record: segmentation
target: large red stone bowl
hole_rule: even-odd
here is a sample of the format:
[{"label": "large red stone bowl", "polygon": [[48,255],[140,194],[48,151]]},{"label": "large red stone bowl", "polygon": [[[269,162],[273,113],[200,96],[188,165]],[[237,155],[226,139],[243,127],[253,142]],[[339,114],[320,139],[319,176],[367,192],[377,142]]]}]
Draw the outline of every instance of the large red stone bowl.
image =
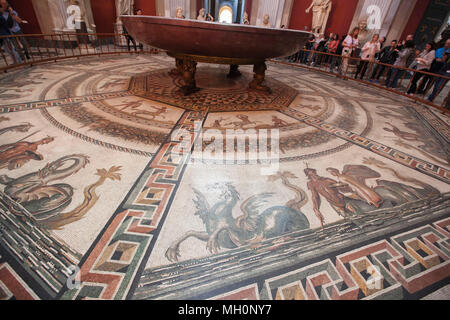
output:
[{"label": "large red stone bowl", "polygon": [[282,29],[263,28],[247,25],[218,23],[150,16],[120,16],[129,34],[139,42],[174,53],[214,57],[248,59],[258,59],[262,60],[292,55],[300,50],[311,34],[307,32]]}]

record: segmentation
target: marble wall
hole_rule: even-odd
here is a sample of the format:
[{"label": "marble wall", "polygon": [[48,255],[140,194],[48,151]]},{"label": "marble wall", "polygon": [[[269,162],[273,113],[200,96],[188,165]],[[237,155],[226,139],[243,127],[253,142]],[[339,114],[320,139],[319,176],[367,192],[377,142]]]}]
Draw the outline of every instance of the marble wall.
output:
[{"label": "marble wall", "polygon": [[[380,26],[376,31],[391,40],[404,38],[404,34],[414,33],[424,14],[430,0],[333,0],[333,7],[328,22],[327,31],[342,34],[346,33],[356,25],[360,18],[367,14],[367,10],[370,5],[377,5],[380,9]],[[285,25],[292,29],[303,29],[310,27],[312,15],[304,13],[311,1],[301,0],[246,0],[245,9],[249,14],[250,24],[261,26],[264,15],[269,13],[272,27],[279,27]],[[30,33],[56,33],[69,31],[66,24],[68,16],[67,12],[68,0],[27,0],[33,8],[33,15],[36,27],[29,31],[24,24],[24,31]],[[80,0],[80,5],[86,13],[87,27],[89,32],[113,32],[113,24],[116,18],[114,0],[93,1],[89,0]],[[196,19],[201,1],[177,0],[136,0],[137,7],[144,8],[145,14],[171,17],[175,16],[175,10],[179,5],[183,8],[186,18]],[[22,16],[27,11],[20,7]],[[26,16],[27,20],[33,21],[32,17]],[[16,5],[15,1],[11,0],[12,4]]]},{"label": "marble wall", "polygon": [[[350,32],[354,27],[358,25],[358,22],[364,18],[368,18],[369,23],[368,27],[370,35],[378,33],[382,36],[386,36],[388,41],[403,39],[402,33],[411,19],[415,20],[414,13],[418,0],[359,0],[349,31]],[[374,11],[369,9],[373,4],[379,8],[379,15],[377,16]],[[418,2],[423,2],[426,0],[422,0]],[[415,29],[411,32],[414,33]]]}]

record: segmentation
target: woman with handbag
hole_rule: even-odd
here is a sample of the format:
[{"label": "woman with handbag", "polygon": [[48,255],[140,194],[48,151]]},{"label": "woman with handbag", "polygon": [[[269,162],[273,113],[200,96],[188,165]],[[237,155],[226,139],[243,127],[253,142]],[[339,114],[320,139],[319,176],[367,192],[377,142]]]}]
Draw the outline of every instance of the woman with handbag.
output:
[{"label": "woman with handbag", "polygon": [[380,47],[381,45],[379,41],[379,35],[375,34],[370,42],[368,42],[364,45],[362,49],[361,60],[357,68],[357,70],[355,74],[355,79],[357,79],[359,74],[361,74],[360,78],[361,78],[362,81],[367,70],[369,63],[373,63],[375,59],[375,55],[379,52],[380,52]]},{"label": "woman with handbag", "polygon": [[343,44],[342,58],[341,73],[346,73],[346,71],[348,67],[348,59],[359,45],[358,36],[360,31],[359,27],[355,27],[350,35],[347,36],[344,41]]}]

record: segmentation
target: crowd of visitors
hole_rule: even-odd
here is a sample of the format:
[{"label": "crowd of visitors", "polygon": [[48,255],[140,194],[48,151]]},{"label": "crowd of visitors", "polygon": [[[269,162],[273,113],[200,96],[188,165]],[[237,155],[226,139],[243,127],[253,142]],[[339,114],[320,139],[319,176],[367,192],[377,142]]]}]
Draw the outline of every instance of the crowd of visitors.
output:
[{"label": "crowd of visitors", "polygon": [[[7,0],[0,0],[0,36],[2,36],[0,39],[0,54],[3,54],[3,59],[6,59],[7,55],[13,62],[13,64],[20,64],[31,59],[30,55],[31,49],[26,37],[23,32],[20,25],[29,23],[25,20],[21,19],[19,15],[8,2]],[[143,44],[137,43],[133,37],[128,32],[123,25],[123,34],[126,40],[128,51],[131,51],[131,44],[135,51],[143,50]],[[76,37],[80,43],[92,43],[88,36],[82,35]],[[135,15],[143,15],[143,9],[136,9],[134,12]],[[151,48],[149,52],[154,53],[160,52],[154,48]],[[86,30],[79,32],[77,28],[77,33],[87,33]],[[76,47],[78,44],[74,44]]]},{"label": "crowd of visitors", "polygon": [[26,59],[30,59],[28,48],[29,46],[25,38],[19,36],[24,34],[21,29],[20,24],[27,23],[27,21],[21,19],[18,14],[10,5],[7,0],[0,0],[0,36],[10,36],[15,35],[19,37],[4,38],[0,38],[0,46],[4,52],[11,56],[16,63],[21,63]]},{"label": "crowd of visitors", "polygon": [[[330,72],[336,72],[342,75],[345,73],[350,74],[349,64],[353,64],[352,74],[355,79],[367,80],[372,83],[394,89],[398,88],[400,79],[406,78],[410,81],[405,93],[412,95],[424,95],[433,88],[427,99],[432,102],[448,82],[445,78],[437,77],[435,75],[450,77],[450,40],[448,36],[448,32],[444,32],[440,43],[427,43],[422,51],[418,49],[413,35],[408,35],[404,41],[392,40],[389,45],[385,45],[387,39],[376,34],[367,43],[360,43],[358,37],[360,29],[356,26],[350,34],[341,37],[333,32],[329,36],[322,34],[317,36],[311,35],[308,41],[302,50],[296,54],[288,58],[289,62],[303,64],[314,67],[321,67],[325,63]],[[415,72],[406,69],[413,69],[421,72]]]}]

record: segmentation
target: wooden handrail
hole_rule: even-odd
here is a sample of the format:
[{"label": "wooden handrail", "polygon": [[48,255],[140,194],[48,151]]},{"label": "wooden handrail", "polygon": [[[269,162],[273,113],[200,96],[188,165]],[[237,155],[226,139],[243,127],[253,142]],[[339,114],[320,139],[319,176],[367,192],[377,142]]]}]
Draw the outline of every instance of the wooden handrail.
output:
[{"label": "wooden handrail", "polygon": [[331,53],[318,51],[302,49],[301,51],[331,56],[343,58],[351,60],[354,60],[358,62],[364,61],[368,61],[370,63],[374,64],[402,70],[412,72],[417,72],[435,77],[439,77],[443,78],[450,81],[450,77],[440,75],[420,70],[413,69],[406,67],[401,67],[388,64],[377,61],[372,61],[364,60],[360,58],[352,57],[343,57],[342,55],[332,54]]},{"label": "wooden handrail", "polygon": [[[47,62],[89,56],[98,56],[108,54],[151,53],[152,52],[141,49],[138,51],[128,50],[128,47],[120,46],[117,43],[116,38],[122,36],[126,37],[128,35],[123,33],[118,34],[112,33],[84,33],[68,32],[66,33],[38,34],[12,35],[0,36],[0,40],[9,39],[7,44],[9,49],[12,44],[21,40],[25,39],[28,44],[27,48],[31,59],[18,63],[14,54],[9,60],[13,59],[13,63],[9,62],[7,58],[8,54],[3,52],[0,56],[0,60],[4,62],[3,66],[0,65],[0,70],[5,72],[15,68],[34,65]],[[32,48],[37,48],[38,54],[32,50]],[[92,43],[93,47],[89,47],[88,43]],[[38,44],[31,47],[29,44]],[[47,57],[42,57],[43,52]],[[104,51],[103,45],[107,46]],[[90,52],[90,50],[95,50],[95,52]]]},{"label": "wooden handrail", "polygon": [[[25,61],[21,63],[8,64],[7,55],[1,52],[0,61],[3,59],[5,66],[0,66],[0,71],[8,72],[7,71],[14,68],[60,60],[90,56],[110,55],[115,54],[146,53],[151,53],[149,50],[133,51],[130,45],[130,50],[126,47],[119,47],[115,38],[123,36],[126,37],[129,35],[123,33],[119,34],[113,33],[83,33],[70,32],[58,34],[37,34],[15,35],[0,36],[0,39],[19,39],[24,38],[28,40],[37,39],[39,44],[43,41],[47,40],[46,44],[52,44],[52,46],[44,46],[49,57],[41,58],[41,45],[37,46],[39,53],[37,58],[30,49],[31,61]],[[437,105],[427,100],[414,96],[410,96],[400,91],[378,85],[364,80],[360,80],[347,76],[348,66],[343,75],[337,75],[344,79],[349,79],[389,91],[409,98],[435,108],[444,113],[450,113],[450,110]],[[406,67],[399,67],[377,61],[368,61],[370,63],[374,65],[384,66],[388,68],[393,68],[413,73],[413,77],[417,72],[434,78],[432,79],[440,78],[449,81],[450,77],[443,75],[435,74],[427,71],[411,69]],[[346,59],[357,62],[363,61],[367,61],[360,58],[352,57],[343,57],[337,54],[313,50],[302,49],[300,52],[311,53],[323,56],[328,56]],[[277,63],[282,63],[304,68],[329,74],[336,75],[335,73],[298,64],[293,64],[276,60],[271,60]],[[89,52],[88,41],[86,40],[92,37],[97,39],[91,41],[95,44],[97,40],[101,45],[92,47],[92,49],[100,48],[100,52]],[[106,42],[107,50],[103,50],[102,45],[103,43],[102,38],[110,38],[112,45],[111,50],[107,40]],[[61,49],[64,54],[60,56],[61,50],[58,53],[58,44],[70,42],[70,48],[63,45]],[[76,52],[73,46],[75,40],[78,48]],[[444,104],[449,100],[449,95],[444,101]],[[82,38],[80,43],[80,37],[89,37],[89,38]],[[8,40],[8,46],[12,45]],[[86,50],[85,54],[81,50]],[[80,47],[84,44],[85,48]],[[50,51],[53,47],[54,52]],[[50,57],[53,53],[55,56]],[[69,39],[72,35],[73,39]],[[12,60],[15,61],[15,56]]]},{"label": "wooden handrail", "polygon": [[[317,71],[342,78],[346,80],[350,80],[354,81],[368,85],[406,97],[413,100],[424,104],[434,108],[440,111],[445,114],[450,114],[450,110],[445,108],[442,106],[437,105],[430,101],[416,96],[411,96],[403,92],[389,88],[364,80],[355,79],[352,77],[347,76],[348,66],[343,75],[332,72],[318,68],[314,68],[306,65],[290,63],[277,60],[271,60],[272,62],[289,65],[308,69],[309,70]],[[374,65],[378,65],[402,70],[412,72],[413,74],[411,82],[416,73],[421,73],[425,75],[428,75],[434,78],[441,78],[446,80],[450,80],[450,77],[425,71],[412,69],[411,68],[399,67],[389,64],[382,63],[377,61],[368,61],[368,62]],[[302,49],[299,53],[301,52],[314,53],[319,55],[336,57],[344,59],[352,60],[358,62],[362,61],[366,61],[360,58],[352,57],[344,57],[341,55],[325,52],[312,50]],[[446,99],[445,98],[443,104],[444,106],[449,98],[450,92]]]}]

